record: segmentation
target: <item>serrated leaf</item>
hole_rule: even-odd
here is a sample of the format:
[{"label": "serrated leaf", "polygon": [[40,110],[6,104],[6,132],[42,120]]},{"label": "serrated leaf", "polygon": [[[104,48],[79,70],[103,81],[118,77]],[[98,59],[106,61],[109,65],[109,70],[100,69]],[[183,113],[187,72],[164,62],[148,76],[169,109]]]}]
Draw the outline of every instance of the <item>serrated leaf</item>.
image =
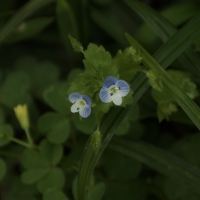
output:
[{"label": "serrated leaf", "polygon": [[142,56],[132,47],[128,47],[123,51],[119,50],[116,55],[114,59],[114,60],[119,71],[120,77],[120,79],[124,80],[128,82],[132,81],[134,76],[140,69],[141,71],[141,67],[139,66],[142,60]]},{"label": "serrated leaf", "polygon": [[63,187],[65,182],[65,178],[64,174],[62,170],[58,168],[55,168],[50,171],[49,172],[46,176],[37,183],[37,187],[38,189],[41,193],[45,193],[48,189],[52,189],[53,188],[59,190],[61,190]]},{"label": "serrated leaf", "polygon": [[56,189],[50,189],[48,190],[44,193],[43,200],[69,200],[65,195],[64,193]]},{"label": "serrated leaf", "polygon": [[71,104],[69,102],[67,94],[67,90],[65,91],[64,92],[63,87],[54,85],[53,85],[47,89],[44,93],[43,95],[45,100],[49,105],[50,106],[56,111],[65,115],[69,113],[70,112],[70,108]]},{"label": "serrated leaf", "polygon": [[3,178],[6,172],[6,165],[4,161],[0,158],[0,180]]},{"label": "serrated leaf", "polygon": [[46,140],[45,139],[40,143],[39,150],[40,148],[41,155],[42,155],[48,160],[49,164],[49,165],[53,165],[54,166],[59,162],[62,157],[63,151],[63,149],[61,145],[54,145],[50,143]]},{"label": "serrated leaf", "polygon": [[11,108],[12,108],[18,105],[18,104],[22,104],[29,103],[31,100],[31,98],[28,92],[30,88],[30,80],[27,74],[22,72],[15,72],[11,73],[7,76],[0,89],[1,97],[0,101],[5,105]]},{"label": "serrated leaf", "polygon": [[64,121],[62,121],[52,128],[48,133],[47,137],[48,141],[54,144],[60,144],[66,141],[69,136],[70,132],[69,125],[69,120],[67,119]]},{"label": "serrated leaf", "polygon": [[21,174],[21,179],[24,184],[32,184],[36,182],[42,178],[48,173],[49,169],[30,169],[26,171]]},{"label": "serrated leaf", "polygon": [[0,147],[1,147],[9,143],[10,141],[10,140],[6,138],[6,136],[7,135],[10,137],[14,136],[13,135],[13,131],[12,127],[8,124],[4,124],[0,125],[0,134],[1,134],[5,135],[5,138],[4,136],[0,138]]},{"label": "serrated leaf", "polygon": [[40,32],[50,24],[53,22],[53,17],[40,17],[42,18],[37,18],[33,19],[23,22],[20,24],[14,29],[10,32],[4,41],[4,43],[12,43],[27,39],[28,39],[35,36],[36,35]]},{"label": "serrated leaf", "polygon": [[40,131],[42,132],[46,132],[48,131],[61,122],[66,120],[66,118],[62,115],[58,113],[52,112],[48,112],[44,114],[38,119],[37,125]]},{"label": "serrated leaf", "polygon": [[32,149],[26,149],[22,152],[21,157],[21,162],[24,168],[27,169],[47,169],[49,168],[49,164],[48,163],[42,155],[38,152]]}]

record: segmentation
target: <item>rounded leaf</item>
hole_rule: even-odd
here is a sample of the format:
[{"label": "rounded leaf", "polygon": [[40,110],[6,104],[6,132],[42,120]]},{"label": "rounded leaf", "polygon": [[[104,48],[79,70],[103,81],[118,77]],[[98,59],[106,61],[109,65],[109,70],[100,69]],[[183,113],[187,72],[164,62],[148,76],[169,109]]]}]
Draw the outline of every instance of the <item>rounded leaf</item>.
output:
[{"label": "rounded leaf", "polygon": [[44,193],[43,200],[69,200],[65,195],[64,193],[56,189],[50,189],[48,190]]}]

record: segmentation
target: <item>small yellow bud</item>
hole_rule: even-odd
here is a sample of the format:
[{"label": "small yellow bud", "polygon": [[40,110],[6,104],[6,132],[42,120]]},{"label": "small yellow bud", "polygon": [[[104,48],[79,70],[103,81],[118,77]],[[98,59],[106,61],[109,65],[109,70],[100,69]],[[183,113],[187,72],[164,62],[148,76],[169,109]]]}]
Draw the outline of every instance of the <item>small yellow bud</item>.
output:
[{"label": "small yellow bud", "polygon": [[18,106],[14,107],[14,111],[17,118],[22,128],[23,129],[25,130],[29,128],[29,120],[28,113],[28,109],[26,104],[22,105],[18,104],[20,105],[16,105]]}]

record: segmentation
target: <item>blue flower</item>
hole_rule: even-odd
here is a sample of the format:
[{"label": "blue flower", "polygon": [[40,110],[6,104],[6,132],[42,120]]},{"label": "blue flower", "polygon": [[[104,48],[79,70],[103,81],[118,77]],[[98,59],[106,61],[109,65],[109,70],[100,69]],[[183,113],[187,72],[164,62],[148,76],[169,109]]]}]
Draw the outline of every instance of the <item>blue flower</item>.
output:
[{"label": "blue flower", "polygon": [[83,118],[87,118],[90,115],[91,111],[91,106],[92,102],[90,98],[86,95],[82,95],[78,93],[73,93],[69,95],[69,99],[72,104],[73,102],[73,105],[71,107],[71,112],[74,113],[79,112],[79,113]]},{"label": "blue flower", "polygon": [[129,92],[130,91],[130,87],[129,87],[128,83],[122,80],[118,80],[118,79],[112,76],[108,76],[104,81],[103,86],[101,89],[99,94],[101,101],[107,103],[112,102],[116,105],[118,105],[118,106],[122,104],[122,97],[126,96]]}]

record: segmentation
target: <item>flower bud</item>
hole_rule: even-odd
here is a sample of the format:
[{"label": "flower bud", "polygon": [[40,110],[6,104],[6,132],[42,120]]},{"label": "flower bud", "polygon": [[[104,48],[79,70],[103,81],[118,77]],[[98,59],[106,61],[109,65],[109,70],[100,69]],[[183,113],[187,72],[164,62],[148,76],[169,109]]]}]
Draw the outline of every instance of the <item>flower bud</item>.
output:
[{"label": "flower bud", "polygon": [[18,106],[14,107],[14,111],[17,118],[21,126],[21,128],[25,130],[29,128],[29,120],[28,113],[28,109],[26,104],[22,105],[18,104],[20,105],[16,105]]}]

